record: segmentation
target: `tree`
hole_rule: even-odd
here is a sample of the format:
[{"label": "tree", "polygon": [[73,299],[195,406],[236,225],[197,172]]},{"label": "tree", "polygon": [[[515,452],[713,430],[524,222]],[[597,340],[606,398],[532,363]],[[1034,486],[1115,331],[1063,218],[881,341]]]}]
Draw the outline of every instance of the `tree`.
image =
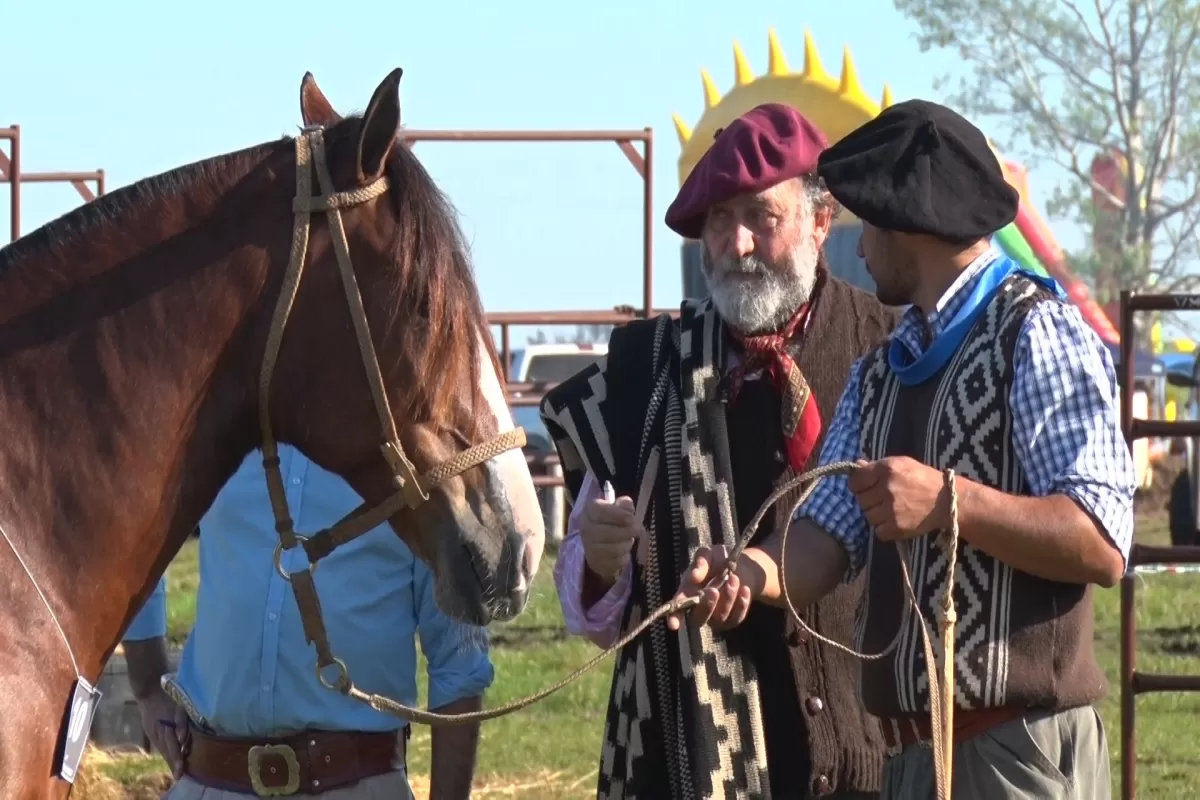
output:
[{"label": "tree", "polygon": [[[559,333],[555,335],[554,342],[560,344],[583,344],[606,343],[614,326],[610,324],[589,324],[587,325],[577,325],[574,334]],[[534,335],[527,337],[527,343],[532,344],[543,344],[548,343],[549,339],[545,331],[539,328]]]},{"label": "tree", "polygon": [[584,344],[607,343],[615,326],[611,324],[590,324],[577,326],[576,334],[574,341],[580,344]]},{"label": "tree", "polygon": [[1085,6],[1072,0],[894,0],[897,9],[918,24],[920,49],[949,48],[971,69],[946,102],[993,134],[1006,133],[1009,141],[994,136],[1006,152],[1025,158],[1031,165],[1047,159],[1065,172],[1048,205],[1050,214],[1083,223],[1093,233],[1091,250],[1070,256],[1070,267],[1091,284],[1099,303],[1113,303],[1122,288],[1198,292],[1200,277],[1195,272],[1200,253],[1200,4],[1197,0],[1095,0]]}]

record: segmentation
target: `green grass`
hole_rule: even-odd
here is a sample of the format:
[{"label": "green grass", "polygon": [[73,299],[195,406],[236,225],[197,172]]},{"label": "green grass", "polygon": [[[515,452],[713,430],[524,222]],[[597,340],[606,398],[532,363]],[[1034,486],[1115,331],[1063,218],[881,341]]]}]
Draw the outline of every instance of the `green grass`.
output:
[{"label": "green grass", "polygon": [[[557,694],[527,709],[483,724],[475,797],[593,797],[607,689],[612,669],[611,659]],[[552,579],[552,555],[543,563],[528,610],[517,621],[493,627],[493,656],[498,677],[487,697],[489,707],[526,696],[557,681],[597,652],[588,642],[565,637]],[[1137,786],[1140,798],[1191,798],[1200,784],[1200,694],[1159,694],[1138,699]],[[1149,575],[1138,582],[1137,603],[1138,646],[1137,663],[1139,670],[1173,674],[1200,673],[1200,575]],[[1098,591],[1096,615],[1096,651],[1110,683],[1110,696],[1101,706],[1111,751],[1114,797],[1120,794],[1119,648],[1119,589]],[[194,613],[197,559],[194,540],[185,546],[167,574],[170,588],[168,614],[171,637],[182,642]],[[410,747],[410,761],[418,796],[429,764],[429,728],[416,725]],[[157,759],[137,758],[103,765],[104,773],[127,780],[162,767]],[[1166,531],[1162,519],[1139,519],[1138,541],[1148,544],[1166,544]],[[527,788],[535,777],[546,785],[542,790]],[[420,680],[422,703],[425,689],[423,676]]]},{"label": "green grass", "polygon": [[[608,684],[612,673],[612,660],[605,661],[574,683],[536,705],[482,724],[477,773],[484,785],[499,786],[540,773],[558,786],[576,785],[576,796],[594,795],[594,778],[599,756]],[[552,579],[553,559],[543,562],[527,611],[513,622],[492,627],[492,654],[497,677],[485,701],[490,708],[528,696],[556,682],[597,653],[596,648],[585,640],[566,636]],[[430,728],[415,725],[409,749],[412,773],[428,774]],[[419,679],[421,704],[426,696],[424,675]],[[518,797],[534,796],[523,790]]]},{"label": "green grass", "polygon": [[168,568],[166,576],[167,584],[167,636],[170,643],[181,648],[190,631],[196,615],[196,596],[199,584],[199,561],[198,540],[190,537]]}]

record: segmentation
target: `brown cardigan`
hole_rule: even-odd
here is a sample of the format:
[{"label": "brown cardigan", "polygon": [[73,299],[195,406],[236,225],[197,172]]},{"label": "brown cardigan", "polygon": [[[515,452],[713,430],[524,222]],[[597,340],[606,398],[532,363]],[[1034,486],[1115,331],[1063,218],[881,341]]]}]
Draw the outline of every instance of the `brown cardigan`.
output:
[{"label": "brown cardigan", "polygon": [[[858,690],[859,665],[855,658],[814,639],[800,629],[785,610],[758,605],[744,635],[755,636],[765,664],[759,667],[764,686],[764,717],[773,796],[795,796],[779,792],[804,774],[810,792],[818,796],[836,791],[878,792],[886,753],[878,721],[861,707]],[[812,320],[797,347],[797,363],[810,385],[823,421],[821,444],[855,360],[883,341],[899,321],[901,310],[884,306],[873,295],[825,274],[817,292]],[[751,382],[727,413],[739,527],[745,526],[785,472],[778,395],[760,382]],[[841,586],[802,614],[806,623],[834,641],[851,644],[855,617],[866,577],[862,574],[851,584]],[[779,739],[807,734],[807,742],[796,742],[789,760],[781,757],[788,744],[771,740],[773,731]],[[788,656],[795,688],[786,686],[781,676],[770,674]],[[766,515],[756,538],[774,529],[774,515]],[[816,467],[820,453],[819,443],[806,469]],[[748,391],[754,383],[760,384],[759,392]]]}]

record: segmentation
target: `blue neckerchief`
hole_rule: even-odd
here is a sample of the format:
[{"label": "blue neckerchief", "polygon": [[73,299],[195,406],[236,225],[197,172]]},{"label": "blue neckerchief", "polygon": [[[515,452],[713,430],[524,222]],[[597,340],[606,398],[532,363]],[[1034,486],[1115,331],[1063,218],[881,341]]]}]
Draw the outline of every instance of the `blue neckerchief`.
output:
[{"label": "blue neckerchief", "polygon": [[1054,279],[1029,271],[1007,256],[1001,256],[982,270],[970,295],[941,333],[921,355],[915,358],[898,339],[893,338],[889,344],[888,359],[889,366],[901,384],[909,387],[922,384],[942,370],[962,344],[970,330],[1009,276],[1018,272],[1064,299],[1068,296]]}]

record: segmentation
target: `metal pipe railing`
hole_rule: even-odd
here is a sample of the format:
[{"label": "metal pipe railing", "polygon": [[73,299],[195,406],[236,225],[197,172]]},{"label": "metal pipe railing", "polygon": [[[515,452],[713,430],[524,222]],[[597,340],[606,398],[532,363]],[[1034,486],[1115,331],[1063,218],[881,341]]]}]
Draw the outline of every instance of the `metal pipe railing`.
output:
[{"label": "metal pipe railing", "polygon": [[[1137,695],[1156,692],[1200,692],[1200,675],[1168,675],[1137,672],[1136,667],[1136,566],[1182,563],[1191,564],[1200,563],[1200,546],[1153,547],[1135,544],[1131,548],[1127,570],[1121,581],[1120,596],[1121,750],[1122,797],[1126,800],[1136,798],[1136,743],[1135,728]],[[1135,439],[1155,437],[1200,437],[1200,421],[1135,420],[1133,416],[1134,372],[1134,313],[1140,311],[1173,311],[1200,310],[1200,294],[1144,294],[1122,291],[1120,299],[1120,363],[1118,373],[1120,388],[1120,420],[1125,439],[1131,450]]]}]

